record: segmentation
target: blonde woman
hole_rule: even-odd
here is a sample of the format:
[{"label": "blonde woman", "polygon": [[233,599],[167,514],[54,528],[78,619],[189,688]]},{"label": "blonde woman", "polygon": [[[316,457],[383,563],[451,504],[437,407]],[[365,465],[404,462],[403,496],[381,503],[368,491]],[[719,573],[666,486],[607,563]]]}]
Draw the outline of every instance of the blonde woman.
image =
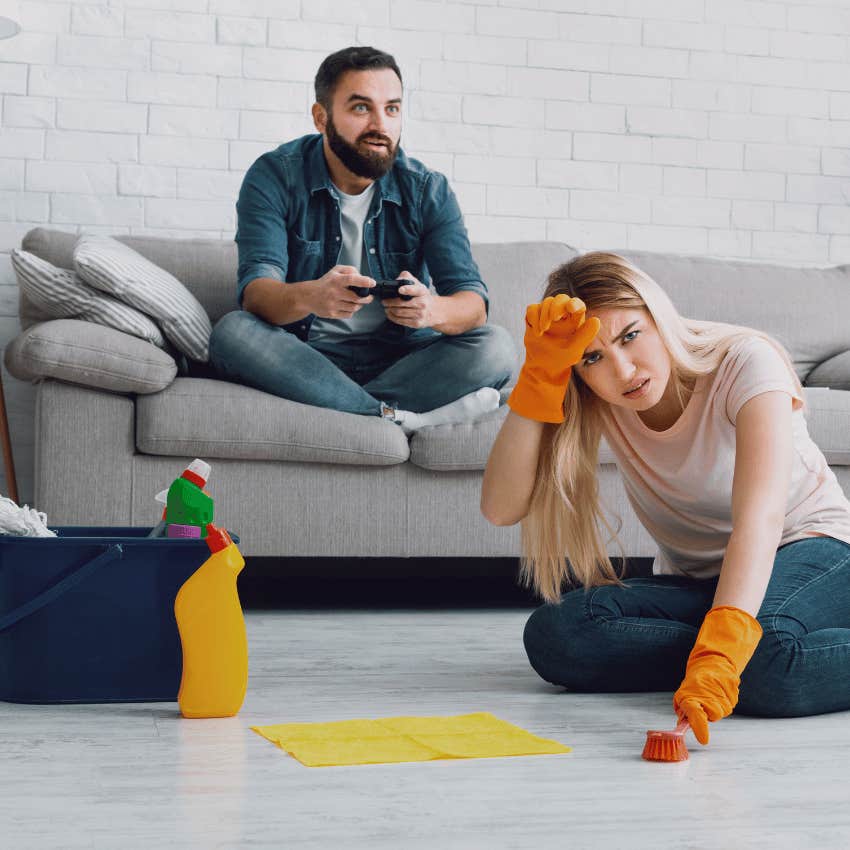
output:
[{"label": "blonde woman", "polygon": [[[614,253],[589,253],[556,269],[550,276],[543,301],[527,308],[526,359],[508,404],[511,408],[491,451],[483,481],[481,510],[496,526],[522,522],[523,574],[547,603],[532,614],[523,635],[531,665],[545,679],[575,692],[674,690],[674,710],[689,721],[699,742],[708,743],[708,725],[733,711],[766,716],[800,716],[850,708],[850,503],[806,429],[802,388],[785,350],[769,336],[749,328],[681,318],[663,290],[647,275]],[[633,510],[658,545],[652,578],[619,579],[605,550],[616,533],[600,502],[596,475],[599,440],[603,434],[612,449]]]}]

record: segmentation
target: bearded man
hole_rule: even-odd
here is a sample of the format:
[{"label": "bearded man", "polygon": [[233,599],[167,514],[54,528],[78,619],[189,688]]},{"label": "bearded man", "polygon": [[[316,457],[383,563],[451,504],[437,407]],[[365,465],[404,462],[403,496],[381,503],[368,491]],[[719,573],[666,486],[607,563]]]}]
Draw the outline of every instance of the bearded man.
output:
[{"label": "bearded man", "polygon": [[318,132],[291,141],[260,157],[246,173],[237,202],[238,309],[217,322],[210,343],[211,361],[218,375],[300,403],[363,415],[384,417],[411,433],[424,426],[469,421],[499,406],[499,391],[509,380],[517,360],[513,343],[506,329],[487,324],[489,296],[472,255],[460,208],[446,178],[405,154],[400,147],[403,87],[400,71],[393,56],[371,47],[349,47],[328,56],[317,70],[312,118]]}]

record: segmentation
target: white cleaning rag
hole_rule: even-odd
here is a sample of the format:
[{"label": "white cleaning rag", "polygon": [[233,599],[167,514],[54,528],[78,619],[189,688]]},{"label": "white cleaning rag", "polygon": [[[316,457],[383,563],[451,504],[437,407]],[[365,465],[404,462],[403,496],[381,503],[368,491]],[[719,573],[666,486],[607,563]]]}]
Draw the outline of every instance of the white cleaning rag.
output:
[{"label": "white cleaning rag", "polygon": [[47,527],[47,518],[45,513],[39,512],[27,505],[21,507],[9,498],[0,496],[0,535],[10,535],[34,537],[53,537],[57,535]]}]

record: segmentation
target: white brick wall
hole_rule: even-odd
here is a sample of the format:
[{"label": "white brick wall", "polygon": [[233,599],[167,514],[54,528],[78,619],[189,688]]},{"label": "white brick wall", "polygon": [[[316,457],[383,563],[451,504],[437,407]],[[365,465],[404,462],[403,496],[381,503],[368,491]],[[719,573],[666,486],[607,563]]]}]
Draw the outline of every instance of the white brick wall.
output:
[{"label": "white brick wall", "polygon": [[[25,0],[23,33],[0,44],[0,346],[16,334],[16,289],[7,252],[36,224],[99,232],[233,237],[235,197],[245,170],[260,153],[311,129],[312,77],[324,54],[347,44],[375,44],[396,53],[407,81],[404,147],[452,179],[474,240],[557,239],[586,248],[644,248],[800,263],[850,263],[850,0],[350,0]],[[23,497],[30,498],[32,389],[5,376]]]}]

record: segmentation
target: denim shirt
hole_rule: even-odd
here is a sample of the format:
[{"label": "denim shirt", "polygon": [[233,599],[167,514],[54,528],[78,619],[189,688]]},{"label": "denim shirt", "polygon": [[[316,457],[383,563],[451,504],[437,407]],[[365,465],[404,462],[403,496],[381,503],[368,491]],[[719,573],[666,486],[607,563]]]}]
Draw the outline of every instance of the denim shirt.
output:
[{"label": "denim shirt", "polygon": [[[321,135],[312,134],[284,144],[256,160],[246,173],[237,202],[238,226],[236,236],[239,257],[237,298],[240,306],[247,283],[262,276],[288,283],[318,279],[336,264],[342,243],[338,195],[326,166]],[[488,293],[472,255],[460,208],[446,178],[399,151],[392,169],[376,181],[376,189],[364,229],[363,242],[370,269],[362,271],[375,279],[394,279],[405,269],[427,286],[432,281],[438,295],[445,296],[464,290],[478,292],[489,311]],[[437,334],[432,328],[412,329],[387,321],[377,334],[386,340],[420,338]],[[306,340],[314,314],[282,327]]]}]

